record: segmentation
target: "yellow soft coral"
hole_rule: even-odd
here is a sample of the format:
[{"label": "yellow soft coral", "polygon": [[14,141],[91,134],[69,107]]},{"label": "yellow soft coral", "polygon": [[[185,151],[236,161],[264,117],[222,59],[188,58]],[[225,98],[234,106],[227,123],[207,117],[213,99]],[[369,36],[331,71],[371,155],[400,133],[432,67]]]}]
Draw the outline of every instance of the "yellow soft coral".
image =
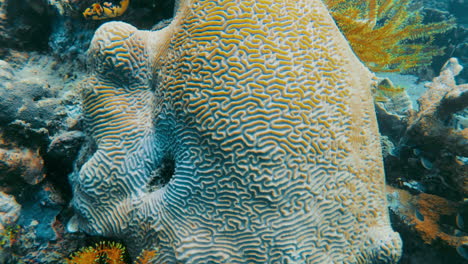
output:
[{"label": "yellow soft coral", "polygon": [[340,0],[324,0],[330,9],[332,15],[357,55],[371,69],[378,72],[389,71],[404,71],[416,67],[430,64],[433,56],[441,55],[443,50],[431,45],[435,34],[442,33],[454,27],[454,19],[435,23],[423,24],[423,17],[420,9],[415,6],[411,0],[358,0],[354,1]]}]

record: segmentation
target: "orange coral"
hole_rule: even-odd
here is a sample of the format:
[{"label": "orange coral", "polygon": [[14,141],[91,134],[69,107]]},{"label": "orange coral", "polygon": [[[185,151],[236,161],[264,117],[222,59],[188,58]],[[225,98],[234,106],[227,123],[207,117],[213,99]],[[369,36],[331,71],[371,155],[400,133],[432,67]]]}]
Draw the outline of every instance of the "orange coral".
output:
[{"label": "orange coral", "polygon": [[157,252],[157,250],[144,250],[140,256],[139,256],[135,262],[135,264],[147,264],[151,263],[152,259],[156,256]]},{"label": "orange coral", "polygon": [[407,225],[413,227],[418,234],[427,244],[431,244],[437,241],[455,248],[458,248],[468,244],[468,236],[459,236],[455,234],[447,233],[442,227],[440,223],[442,217],[456,216],[461,210],[461,204],[444,199],[444,198],[429,194],[423,193],[416,195],[412,195],[407,191],[388,186],[387,187],[387,193],[391,194],[390,197],[392,197],[390,203],[393,204],[398,203],[398,206],[389,206],[395,212],[405,221]]},{"label": "orange coral", "polygon": [[453,19],[436,23],[422,24],[423,17],[419,8],[410,0],[358,0],[354,1],[340,0],[325,0],[335,20],[357,55],[372,71],[404,71],[416,67],[430,64],[433,56],[441,55],[443,50],[431,45],[435,34],[442,33],[454,27],[455,23]]},{"label": "orange coral", "polygon": [[[92,247],[86,247],[73,254],[70,259],[67,260],[66,264],[125,264],[124,257],[125,253],[125,248],[122,244],[113,242],[101,242]],[[157,250],[144,250],[134,263],[137,264],[147,264],[152,263],[151,260],[157,255]]]},{"label": "orange coral", "polygon": [[67,260],[66,264],[92,264],[96,263],[111,264],[125,264],[123,259],[125,252],[125,248],[120,243],[110,242],[101,242],[92,247],[87,247],[73,254],[71,258]]}]

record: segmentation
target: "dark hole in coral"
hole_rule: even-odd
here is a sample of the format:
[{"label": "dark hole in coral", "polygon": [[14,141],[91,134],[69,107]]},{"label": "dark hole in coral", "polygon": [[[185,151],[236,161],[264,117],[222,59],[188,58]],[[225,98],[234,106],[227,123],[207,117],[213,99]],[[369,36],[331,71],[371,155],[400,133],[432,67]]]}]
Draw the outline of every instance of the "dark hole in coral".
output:
[{"label": "dark hole in coral", "polygon": [[148,186],[148,191],[154,191],[163,187],[173,178],[175,171],[175,160],[173,156],[174,155],[168,154],[163,157],[163,158],[160,165],[153,171],[151,180],[149,181]]},{"label": "dark hole in coral", "polygon": [[81,168],[93,155],[97,150],[98,146],[96,142],[92,137],[88,136],[87,136],[82,147],[81,148],[75,162],[74,163],[75,168]]},{"label": "dark hole in coral", "polygon": [[71,199],[72,190],[69,184],[67,175],[73,171],[74,164],[81,167],[84,162],[83,160],[87,160],[97,149],[95,142],[90,139],[86,140],[85,136],[80,132],[76,131],[76,133],[70,133],[66,136],[63,137],[58,141],[49,144],[46,151],[43,156],[44,157],[45,167],[47,174],[47,179],[51,181],[64,195],[64,199],[68,201]]},{"label": "dark hole in coral", "polygon": [[32,99],[32,101],[36,102],[42,99],[44,97],[41,95],[36,95],[38,96],[34,96]]}]

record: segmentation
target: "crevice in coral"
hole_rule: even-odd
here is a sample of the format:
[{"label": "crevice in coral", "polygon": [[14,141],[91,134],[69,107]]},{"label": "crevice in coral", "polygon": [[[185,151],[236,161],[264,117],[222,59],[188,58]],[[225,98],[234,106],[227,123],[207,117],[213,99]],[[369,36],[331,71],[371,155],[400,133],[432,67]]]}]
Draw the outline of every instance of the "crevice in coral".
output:
[{"label": "crevice in coral", "polygon": [[173,177],[175,172],[175,160],[173,155],[169,153],[163,157],[161,162],[159,166],[152,172],[151,178],[148,184],[147,188],[149,192],[155,191],[162,188],[163,187],[168,184]]}]

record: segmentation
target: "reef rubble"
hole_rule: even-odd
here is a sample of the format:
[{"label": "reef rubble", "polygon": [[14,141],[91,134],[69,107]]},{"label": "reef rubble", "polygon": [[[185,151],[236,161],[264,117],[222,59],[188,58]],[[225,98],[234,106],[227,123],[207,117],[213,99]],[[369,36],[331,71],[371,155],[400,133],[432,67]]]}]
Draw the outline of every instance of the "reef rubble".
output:
[{"label": "reef rubble", "polygon": [[[468,235],[464,220],[468,215],[467,193],[468,171],[467,149],[468,145],[468,128],[464,122],[468,105],[468,84],[457,84],[455,77],[461,72],[462,67],[456,58],[450,58],[441,70],[440,75],[425,85],[425,90],[417,100],[418,106],[413,107],[407,93],[401,93],[398,97],[406,97],[405,104],[393,103],[387,104],[398,107],[392,109],[379,102],[376,102],[381,133],[389,146],[389,154],[384,157],[387,178],[389,201],[394,226],[402,235],[406,246],[402,262],[420,261],[424,259],[425,263],[441,263],[450,259],[450,263],[463,263],[467,260]],[[432,262],[425,260],[429,254]],[[434,254],[434,250],[441,253],[441,255]],[[410,85],[405,89],[413,89]],[[398,98],[396,102],[403,101]]]},{"label": "reef rubble", "polygon": [[2,239],[0,246],[1,263],[30,263],[34,261],[41,263],[48,263],[60,261],[82,244],[83,234],[70,234],[65,232],[67,201],[70,194],[66,176],[72,169],[72,165],[81,146],[84,136],[80,131],[79,101],[74,98],[78,96],[78,88],[81,74],[78,67],[74,67],[72,63],[62,64],[57,58],[32,52],[21,52],[9,50],[0,62],[0,191],[4,197],[14,197],[14,200],[2,199],[10,207],[2,206],[2,212],[7,213],[6,208],[21,208],[0,232]]}]

